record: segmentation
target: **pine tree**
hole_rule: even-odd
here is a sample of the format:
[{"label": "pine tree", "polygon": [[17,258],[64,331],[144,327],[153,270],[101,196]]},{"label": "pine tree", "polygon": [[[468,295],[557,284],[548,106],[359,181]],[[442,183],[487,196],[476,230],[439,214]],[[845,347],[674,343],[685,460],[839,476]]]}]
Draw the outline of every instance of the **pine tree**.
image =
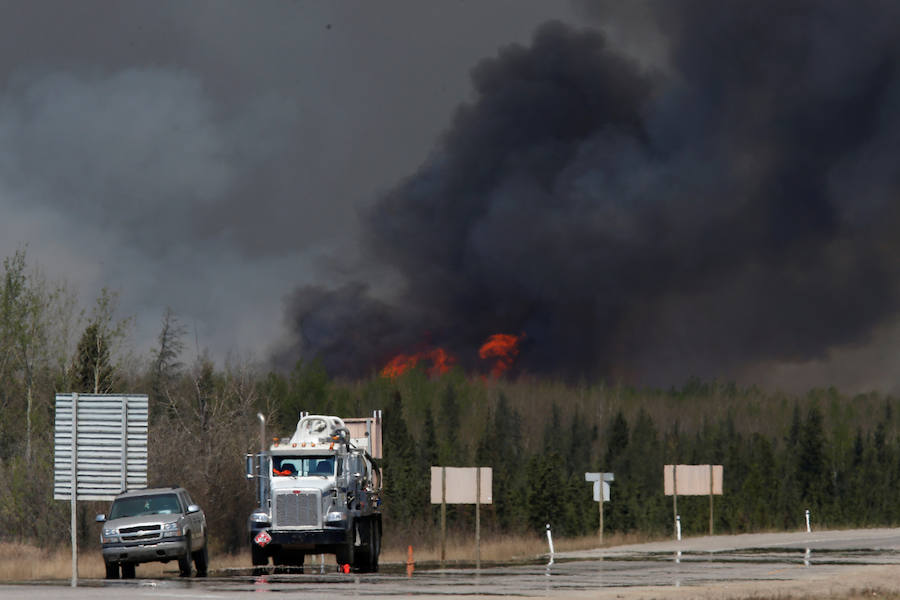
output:
[{"label": "pine tree", "polygon": [[98,323],[92,322],[86,327],[78,344],[76,355],[76,363],[73,370],[73,389],[78,392],[85,393],[109,393],[115,384],[114,369],[110,361],[108,340],[101,331]]},{"label": "pine tree", "polygon": [[427,490],[428,480],[422,481],[417,468],[414,442],[403,416],[403,400],[399,391],[395,391],[390,408],[385,412],[383,421],[384,451],[383,465],[384,477],[385,513],[396,523],[411,526],[420,512],[421,501],[425,494],[422,490]]}]

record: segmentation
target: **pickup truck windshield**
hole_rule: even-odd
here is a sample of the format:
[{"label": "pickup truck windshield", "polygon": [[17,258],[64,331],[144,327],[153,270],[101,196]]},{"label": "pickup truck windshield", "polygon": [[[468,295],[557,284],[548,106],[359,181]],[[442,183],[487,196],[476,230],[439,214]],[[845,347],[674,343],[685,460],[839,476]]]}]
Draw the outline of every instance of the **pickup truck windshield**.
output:
[{"label": "pickup truck windshield", "polygon": [[335,463],[334,456],[272,456],[273,475],[278,476],[298,476],[302,477],[319,475],[328,477],[334,475],[334,467]]},{"label": "pickup truck windshield", "polygon": [[114,501],[110,511],[110,520],[119,518],[137,516],[161,514],[176,514],[182,512],[176,494],[158,494],[160,495],[137,496],[118,499]]}]

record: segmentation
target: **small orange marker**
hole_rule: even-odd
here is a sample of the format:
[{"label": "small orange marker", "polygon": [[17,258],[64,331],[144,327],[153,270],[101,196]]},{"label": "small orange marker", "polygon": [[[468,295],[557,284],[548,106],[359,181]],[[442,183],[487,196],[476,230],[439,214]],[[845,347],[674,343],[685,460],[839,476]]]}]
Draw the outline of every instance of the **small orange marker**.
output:
[{"label": "small orange marker", "polygon": [[408,545],[408,556],[406,564],[406,571],[408,578],[412,576],[415,568],[413,556],[413,549],[412,545]]}]

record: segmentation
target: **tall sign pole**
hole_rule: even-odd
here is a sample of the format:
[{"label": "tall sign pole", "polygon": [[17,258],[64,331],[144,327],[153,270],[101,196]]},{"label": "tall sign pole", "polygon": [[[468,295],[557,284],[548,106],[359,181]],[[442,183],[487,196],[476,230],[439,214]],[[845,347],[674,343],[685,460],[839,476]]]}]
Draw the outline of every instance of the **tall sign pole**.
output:
[{"label": "tall sign pole", "polygon": [[446,557],[446,504],[475,504],[475,557],[476,567],[480,569],[481,558],[480,545],[480,503],[492,504],[492,467],[457,467],[431,466],[430,500],[432,504],[441,503],[441,566],[443,567]]},{"label": "tall sign pole", "polygon": [[713,505],[714,507],[713,500],[714,495],[713,493],[714,489],[713,466],[711,463],[709,466],[709,529],[709,535],[712,536],[713,534]]},{"label": "tall sign pole", "polygon": [[709,534],[714,535],[714,495],[722,495],[724,470],[722,465],[707,464],[693,465],[683,465],[664,465],[663,473],[664,477],[664,494],[673,496],[673,514],[675,522],[676,539],[680,539],[679,533],[680,527],[679,517],[677,509],[677,498],[679,494],[687,496],[709,496]]},{"label": "tall sign pole", "polygon": [[480,513],[481,491],[481,468],[476,466],[476,498],[475,507],[476,543],[476,568],[480,570],[480,560],[481,556],[480,551]]},{"label": "tall sign pole", "polygon": [[593,493],[594,499],[599,505],[599,523],[598,534],[599,542],[602,546],[603,541],[604,521],[604,510],[603,503],[610,500],[610,489],[609,484],[614,481],[614,473],[585,473],[585,481],[589,482],[593,482]]},{"label": "tall sign pole", "polygon": [[147,448],[148,404],[147,395],[91,394],[55,394],[54,449],[54,500],[69,500],[70,512],[72,567],[71,587],[78,586],[78,543],[77,502],[87,500],[111,500],[124,491],[147,488]]},{"label": "tall sign pole", "polygon": [[441,556],[440,563],[442,569],[444,567],[446,552],[446,467],[441,466]]},{"label": "tall sign pole", "polygon": [[601,498],[601,500],[598,504],[599,508],[599,527],[598,532],[599,542],[602,547],[603,542],[604,522],[604,509],[603,507],[604,503]]},{"label": "tall sign pole", "polygon": [[72,419],[71,454],[71,499],[70,503],[72,571],[71,587],[77,587],[78,574],[77,555],[77,503],[76,499],[77,495],[77,437],[78,425],[77,421],[78,407],[78,393],[72,394]]},{"label": "tall sign pole", "polygon": [[677,486],[677,477],[678,465],[673,465],[672,469],[673,477],[673,522],[675,525],[675,532],[676,539],[680,539],[678,528],[678,520],[679,520],[677,508],[677,497],[678,493]]}]

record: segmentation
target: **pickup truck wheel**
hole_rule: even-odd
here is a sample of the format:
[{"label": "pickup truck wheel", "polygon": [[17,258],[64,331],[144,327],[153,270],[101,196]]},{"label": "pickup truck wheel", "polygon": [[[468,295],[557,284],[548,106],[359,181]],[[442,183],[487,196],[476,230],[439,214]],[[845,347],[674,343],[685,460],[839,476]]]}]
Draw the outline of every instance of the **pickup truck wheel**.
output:
[{"label": "pickup truck wheel", "polygon": [[105,566],[106,574],[105,579],[119,579],[119,574],[120,572],[118,563],[105,562]]},{"label": "pickup truck wheel", "polygon": [[179,574],[182,577],[189,577],[191,574],[191,555],[189,551],[186,551],[184,555],[183,555],[178,558]]},{"label": "pickup truck wheel", "polygon": [[121,565],[122,577],[124,579],[135,579],[135,563],[124,563]]},{"label": "pickup truck wheel", "polygon": [[208,547],[205,541],[203,547],[199,550],[193,553],[193,560],[197,573],[197,577],[206,577],[208,570]]}]

